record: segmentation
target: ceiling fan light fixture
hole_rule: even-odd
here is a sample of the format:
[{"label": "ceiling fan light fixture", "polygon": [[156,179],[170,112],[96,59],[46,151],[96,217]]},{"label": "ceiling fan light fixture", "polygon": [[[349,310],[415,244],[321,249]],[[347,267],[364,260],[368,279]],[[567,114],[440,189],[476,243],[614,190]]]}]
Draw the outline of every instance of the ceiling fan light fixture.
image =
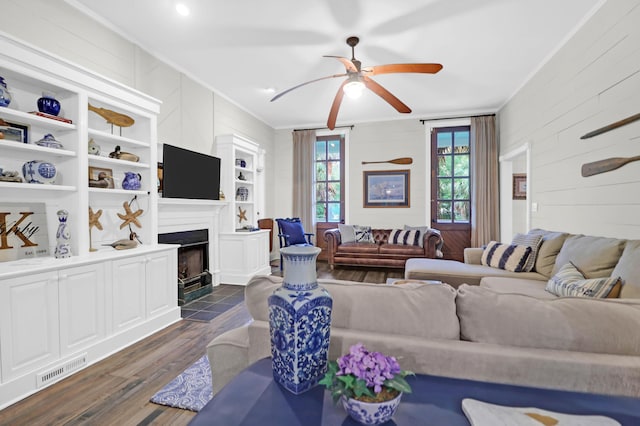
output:
[{"label": "ceiling fan light fixture", "polygon": [[350,79],[350,81],[343,86],[343,91],[348,97],[352,99],[356,99],[360,97],[364,91],[365,87],[364,83],[358,79]]}]

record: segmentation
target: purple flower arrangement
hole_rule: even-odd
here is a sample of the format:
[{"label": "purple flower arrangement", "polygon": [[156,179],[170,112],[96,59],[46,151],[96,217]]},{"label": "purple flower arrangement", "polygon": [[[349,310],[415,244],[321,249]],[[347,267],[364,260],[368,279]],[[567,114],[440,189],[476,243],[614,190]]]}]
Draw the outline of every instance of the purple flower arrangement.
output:
[{"label": "purple flower arrangement", "polygon": [[385,355],[379,352],[370,352],[363,344],[359,343],[350,347],[349,353],[341,357],[336,361],[329,362],[328,370],[325,376],[319,383],[325,385],[332,393],[333,398],[336,402],[340,397],[353,398],[367,402],[379,402],[395,398],[400,392],[411,393],[411,388],[404,377],[414,374],[412,372],[402,370],[395,357]]}]

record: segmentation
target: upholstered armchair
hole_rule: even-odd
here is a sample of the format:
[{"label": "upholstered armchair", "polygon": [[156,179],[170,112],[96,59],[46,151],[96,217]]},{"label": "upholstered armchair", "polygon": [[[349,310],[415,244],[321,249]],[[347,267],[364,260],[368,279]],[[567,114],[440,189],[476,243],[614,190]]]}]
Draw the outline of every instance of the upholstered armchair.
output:
[{"label": "upholstered armchair", "polygon": [[[278,233],[280,248],[291,246],[313,246],[312,238],[315,234],[311,233],[305,233],[300,218],[277,218],[276,221],[278,225]],[[280,268],[282,271],[282,256],[280,256]]]}]

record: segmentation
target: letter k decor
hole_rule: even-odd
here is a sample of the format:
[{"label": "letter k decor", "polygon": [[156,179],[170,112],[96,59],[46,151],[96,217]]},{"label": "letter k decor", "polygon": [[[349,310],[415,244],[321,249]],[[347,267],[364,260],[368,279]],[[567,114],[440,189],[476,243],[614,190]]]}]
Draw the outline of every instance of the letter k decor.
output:
[{"label": "letter k decor", "polygon": [[0,203],[0,262],[8,261],[26,258],[49,256],[49,247],[46,214],[46,205],[42,203]]}]

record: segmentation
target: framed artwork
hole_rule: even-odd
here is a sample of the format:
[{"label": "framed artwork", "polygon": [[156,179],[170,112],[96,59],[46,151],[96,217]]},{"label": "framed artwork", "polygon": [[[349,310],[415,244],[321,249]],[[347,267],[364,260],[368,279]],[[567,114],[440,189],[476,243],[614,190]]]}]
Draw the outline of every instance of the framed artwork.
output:
[{"label": "framed artwork", "polygon": [[89,176],[89,186],[92,187],[114,189],[115,187],[112,169],[104,168],[89,166],[88,172]]},{"label": "framed artwork", "polygon": [[410,207],[410,170],[386,171],[363,171],[363,207],[368,208],[393,207]]},{"label": "framed artwork", "polygon": [[526,196],[527,182],[526,174],[513,174],[513,189],[512,200],[526,200]]},{"label": "framed artwork", "polygon": [[8,140],[18,142],[25,143],[29,143],[29,126],[17,123],[8,122],[0,119],[0,139]]}]

